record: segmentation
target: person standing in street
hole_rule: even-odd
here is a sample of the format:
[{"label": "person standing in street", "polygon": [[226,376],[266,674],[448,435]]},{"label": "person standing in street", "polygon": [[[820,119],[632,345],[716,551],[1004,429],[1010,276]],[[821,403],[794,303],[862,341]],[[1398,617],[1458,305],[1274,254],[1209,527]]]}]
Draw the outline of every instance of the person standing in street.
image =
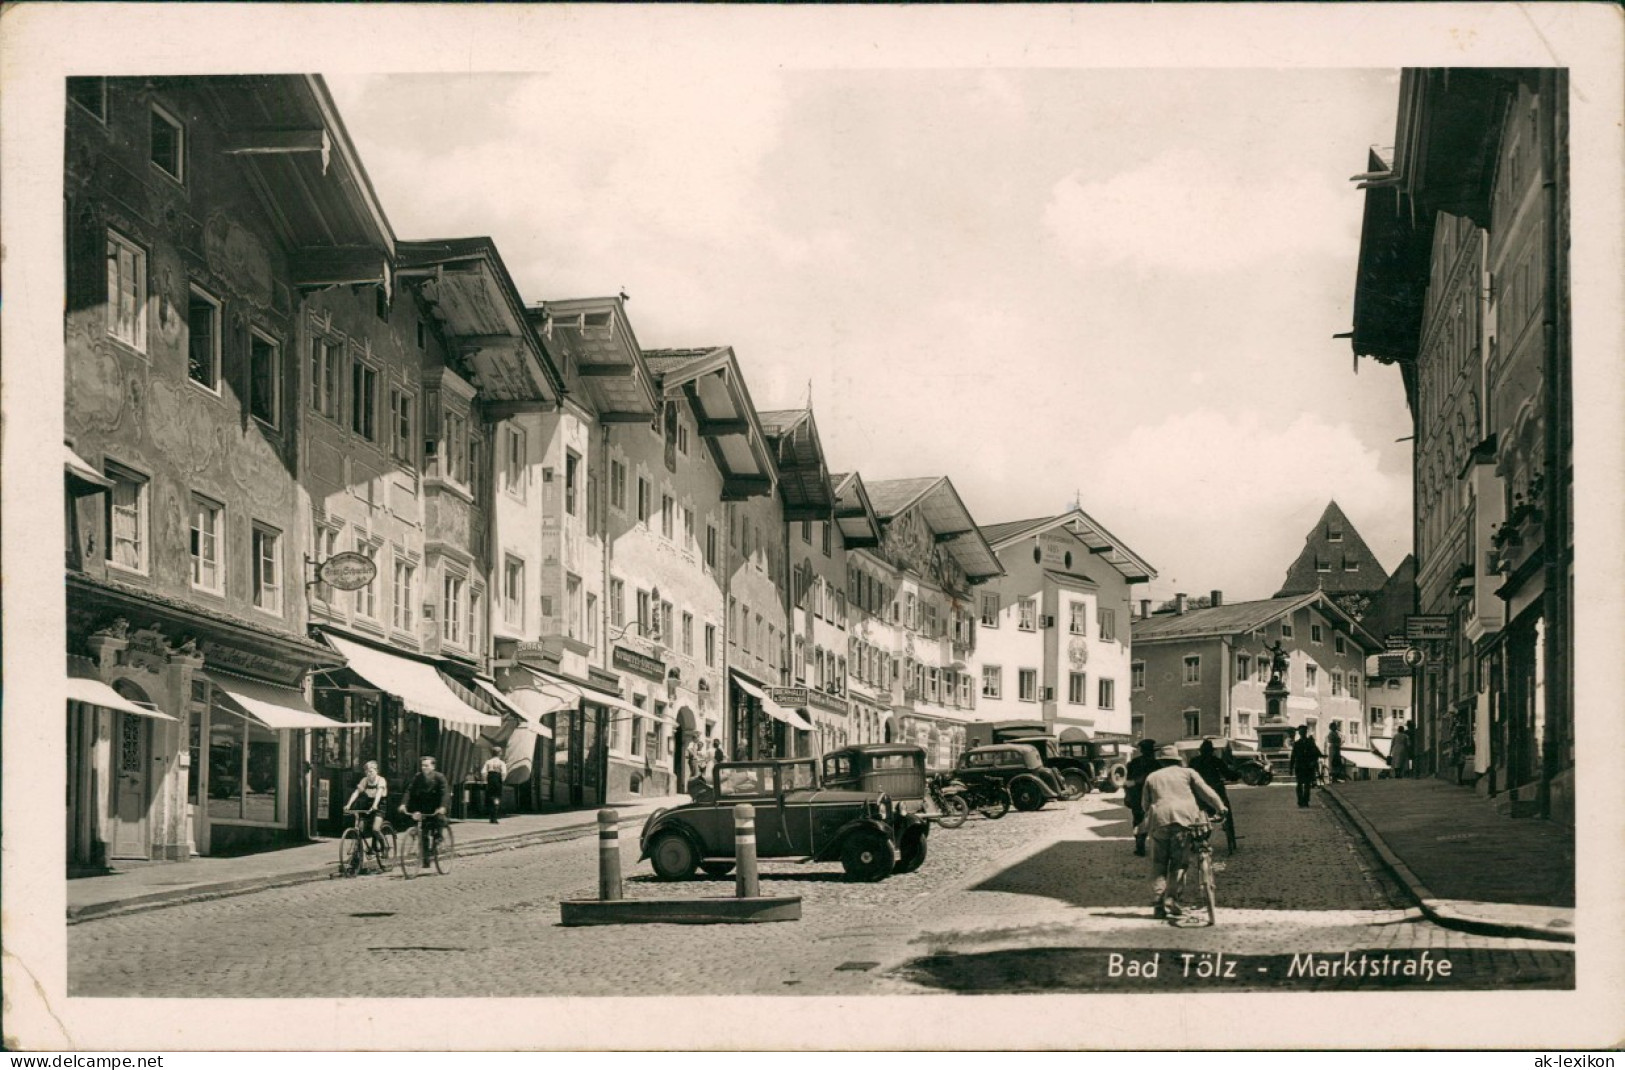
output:
[{"label": "person standing in street", "polygon": [[502,758],[500,745],[492,744],[489,758],[481,768],[485,783],[487,810],[490,823],[495,824],[499,821],[502,794],[507,768]]},{"label": "person standing in street", "polygon": [[722,745],[719,738],[712,738],[712,750],[711,770],[714,775],[717,766],[725,760]]},{"label": "person standing in street", "polygon": [[1232,853],[1236,850],[1236,834],[1234,826],[1234,812],[1228,798],[1226,780],[1234,774],[1228,763],[1221,754],[1217,752],[1211,739],[1204,739],[1200,746],[1198,755],[1191,761],[1190,766],[1222,801],[1229,818],[1224,822],[1228,850]]},{"label": "person standing in street", "polygon": [[1135,832],[1135,842],[1134,855],[1145,856],[1147,836],[1139,831],[1145,817],[1142,800],[1142,790],[1145,778],[1159,766],[1155,757],[1156,743],[1153,739],[1142,739],[1138,745],[1140,753],[1127,764],[1124,788],[1124,801],[1130,810]]},{"label": "person standing in street", "polygon": [[1294,741],[1291,752],[1290,761],[1296,780],[1298,806],[1302,808],[1310,805],[1311,791],[1318,777],[1322,754],[1314,739],[1309,734],[1309,727],[1301,724],[1298,728],[1298,739]]},{"label": "person standing in street", "polygon": [[1344,780],[1343,770],[1342,745],[1343,740],[1340,728],[1340,722],[1334,721],[1330,726],[1327,738],[1327,754],[1330,778],[1334,780]]},{"label": "person standing in street", "polygon": [[1207,820],[1204,811],[1214,813],[1221,821],[1228,812],[1224,802],[1194,769],[1182,766],[1176,746],[1169,744],[1154,751],[1158,767],[1146,777],[1142,786],[1142,805],[1145,815],[1137,830],[1149,836],[1153,844],[1153,874],[1154,916],[1158,918],[1176,918],[1184,912],[1178,901],[1189,862],[1183,830],[1203,825]]}]

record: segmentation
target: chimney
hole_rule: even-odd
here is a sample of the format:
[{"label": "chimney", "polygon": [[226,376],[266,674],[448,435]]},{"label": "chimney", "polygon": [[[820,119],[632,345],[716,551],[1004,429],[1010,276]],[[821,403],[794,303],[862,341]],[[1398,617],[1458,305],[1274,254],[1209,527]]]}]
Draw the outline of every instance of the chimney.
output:
[{"label": "chimney", "polygon": [[1148,619],[1152,615],[1150,599],[1142,599],[1139,603],[1141,619]]},{"label": "chimney", "polygon": [[1181,592],[1175,594],[1175,611],[1176,615],[1183,615],[1186,611],[1187,594]]},{"label": "chimney", "polygon": [[1211,606],[1215,607],[1219,607],[1223,605],[1223,591],[1215,589],[1211,591],[1210,602]]}]

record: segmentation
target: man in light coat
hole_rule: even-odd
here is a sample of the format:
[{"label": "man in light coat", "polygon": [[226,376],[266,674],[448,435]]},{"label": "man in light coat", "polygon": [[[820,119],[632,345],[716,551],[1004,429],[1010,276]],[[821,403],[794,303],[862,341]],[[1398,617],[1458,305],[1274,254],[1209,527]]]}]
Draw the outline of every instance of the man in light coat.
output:
[{"label": "man in light coat", "polygon": [[1145,817],[1136,831],[1146,835],[1152,843],[1154,914],[1157,918],[1176,917],[1183,913],[1178,900],[1188,862],[1182,830],[1206,823],[1203,804],[1222,820],[1226,810],[1225,801],[1207,785],[1196,771],[1182,766],[1176,746],[1169,744],[1156,749],[1156,758],[1161,764],[1143,782],[1141,803]]}]

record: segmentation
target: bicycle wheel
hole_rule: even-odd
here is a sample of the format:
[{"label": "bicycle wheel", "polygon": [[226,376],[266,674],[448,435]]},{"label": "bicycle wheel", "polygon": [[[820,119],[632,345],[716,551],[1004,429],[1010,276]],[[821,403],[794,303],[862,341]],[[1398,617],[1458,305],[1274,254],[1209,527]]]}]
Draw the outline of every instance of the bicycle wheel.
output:
[{"label": "bicycle wheel", "polygon": [[1199,851],[1198,864],[1199,884],[1209,927],[1216,925],[1216,889],[1213,863],[1210,848]]},{"label": "bicycle wheel", "polygon": [[1011,801],[1008,791],[1001,791],[990,799],[985,800],[978,808],[984,817],[991,820],[996,820],[1006,815],[1010,809]]},{"label": "bicycle wheel", "polygon": [[957,795],[942,796],[941,815],[938,822],[945,828],[950,829],[958,828],[964,824],[968,816],[968,808],[963,799]]},{"label": "bicycle wheel", "polygon": [[351,828],[344,831],[340,839],[339,870],[341,876],[356,876],[364,866],[363,846],[355,829]]},{"label": "bicycle wheel", "polygon": [[410,880],[414,875],[413,870],[420,860],[419,839],[420,831],[415,827],[406,830],[399,836],[396,853],[398,864],[404,879]]},{"label": "bicycle wheel", "polygon": [[448,824],[440,829],[439,843],[431,847],[431,855],[437,873],[444,874],[449,871],[451,862],[455,854],[454,836]]},{"label": "bicycle wheel", "polygon": [[397,838],[395,830],[386,822],[380,822],[378,826],[378,834],[382,842],[382,850],[379,857],[381,873],[394,864],[397,851]]}]

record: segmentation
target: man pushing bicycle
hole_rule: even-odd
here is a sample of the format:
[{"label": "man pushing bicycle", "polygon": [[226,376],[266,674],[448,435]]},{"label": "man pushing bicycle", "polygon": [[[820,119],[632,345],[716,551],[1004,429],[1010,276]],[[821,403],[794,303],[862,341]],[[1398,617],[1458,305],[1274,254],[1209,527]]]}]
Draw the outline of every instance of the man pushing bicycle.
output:
[{"label": "man pushing bicycle", "polygon": [[1170,744],[1157,748],[1156,757],[1162,765],[1146,777],[1142,787],[1142,806],[1146,817],[1136,831],[1148,835],[1153,845],[1153,869],[1154,917],[1178,917],[1184,912],[1178,901],[1189,861],[1185,831],[1206,824],[1202,803],[1221,820],[1227,810],[1223,800],[1207,785],[1196,771],[1182,765],[1177,747]]},{"label": "man pushing bicycle", "polygon": [[420,865],[426,868],[430,860],[431,841],[438,846],[441,830],[444,826],[450,792],[450,786],[445,776],[436,770],[436,758],[424,755],[420,760],[420,770],[407,785],[399,810],[421,825],[424,834],[419,837]]}]

